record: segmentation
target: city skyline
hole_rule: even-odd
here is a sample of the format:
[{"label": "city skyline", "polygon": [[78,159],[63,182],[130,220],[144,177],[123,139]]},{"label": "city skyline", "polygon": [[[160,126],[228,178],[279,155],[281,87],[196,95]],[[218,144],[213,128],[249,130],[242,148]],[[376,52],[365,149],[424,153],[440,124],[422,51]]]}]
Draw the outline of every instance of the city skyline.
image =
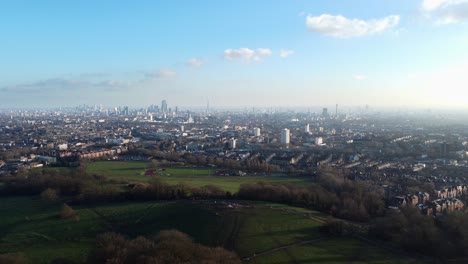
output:
[{"label": "city skyline", "polygon": [[252,106],[265,107],[295,107],[369,104],[382,107],[465,108],[468,91],[464,90],[468,71],[468,35],[463,33],[467,31],[468,11],[468,0],[363,1],[310,2],[297,0],[286,3],[266,1],[237,1],[233,3],[219,3],[215,1],[188,3],[180,1],[160,2],[143,1],[138,3],[102,1],[98,3],[83,1],[75,3],[62,3],[58,1],[44,1],[40,3],[29,1],[4,3],[0,15],[0,31],[7,37],[0,50],[1,65],[0,92],[2,108],[23,107],[74,106],[81,104],[128,105],[151,105],[166,100],[173,105],[205,108],[208,100],[211,108]]}]

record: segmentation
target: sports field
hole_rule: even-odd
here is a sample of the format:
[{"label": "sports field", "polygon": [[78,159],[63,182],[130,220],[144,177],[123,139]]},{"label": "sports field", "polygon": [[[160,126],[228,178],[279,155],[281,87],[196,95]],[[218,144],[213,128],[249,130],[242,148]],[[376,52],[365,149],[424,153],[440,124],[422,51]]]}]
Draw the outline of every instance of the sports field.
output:
[{"label": "sports field", "polygon": [[183,183],[193,187],[200,187],[208,185],[216,185],[227,191],[234,193],[238,191],[241,184],[248,183],[256,183],[260,181],[266,181],[274,183],[286,183],[304,186],[311,184],[311,179],[303,177],[283,177],[261,176],[215,176],[215,170],[211,169],[197,168],[175,168],[153,169],[155,175],[145,175],[151,164],[150,162],[138,161],[133,161],[129,162],[123,161],[99,161],[88,164],[87,169],[88,173],[93,174],[102,175],[112,179],[132,181],[147,181],[158,178],[169,184],[176,184]]}]

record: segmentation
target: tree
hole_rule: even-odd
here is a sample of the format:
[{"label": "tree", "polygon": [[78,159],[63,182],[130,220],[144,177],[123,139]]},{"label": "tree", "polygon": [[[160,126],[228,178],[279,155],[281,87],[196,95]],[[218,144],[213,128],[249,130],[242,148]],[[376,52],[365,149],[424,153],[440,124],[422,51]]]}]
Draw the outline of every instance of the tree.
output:
[{"label": "tree", "polygon": [[63,219],[67,219],[78,216],[77,215],[77,213],[70,206],[65,203],[64,202],[62,209],[60,213],[60,218]]},{"label": "tree", "polygon": [[25,264],[26,262],[26,260],[24,256],[15,254],[0,254],[0,264]]},{"label": "tree", "polygon": [[48,188],[41,192],[40,196],[43,201],[49,202],[53,202],[57,200],[58,199],[58,195],[56,190],[54,189]]}]

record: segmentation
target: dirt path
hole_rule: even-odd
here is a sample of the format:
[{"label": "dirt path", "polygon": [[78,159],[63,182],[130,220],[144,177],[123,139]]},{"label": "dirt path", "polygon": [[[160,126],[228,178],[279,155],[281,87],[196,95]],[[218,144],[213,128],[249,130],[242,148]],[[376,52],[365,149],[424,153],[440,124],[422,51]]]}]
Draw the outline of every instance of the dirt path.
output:
[{"label": "dirt path", "polygon": [[106,229],[110,231],[116,230],[115,229],[115,225],[110,221],[109,221],[108,217],[101,213],[100,211],[93,207],[94,208],[87,208],[87,209],[95,214],[98,218],[102,220],[104,224]]},{"label": "dirt path", "polygon": [[240,216],[236,215],[234,218],[234,223],[230,233],[226,241],[226,248],[230,250],[234,250],[235,248],[236,240],[239,234],[240,229],[243,224],[243,220]]},{"label": "dirt path", "polygon": [[313,243],[325,240],[331,238],[329,237],[322,237],[318,238],[311,240],[304,241],[288,245],[278,247],[267,251],[252,255],[252,256],[241,259],[244,261],[250,261],[257,257],[259,257],[274,253],[283,250],[288,249],[292,247],[301,246],[307,244]]}]

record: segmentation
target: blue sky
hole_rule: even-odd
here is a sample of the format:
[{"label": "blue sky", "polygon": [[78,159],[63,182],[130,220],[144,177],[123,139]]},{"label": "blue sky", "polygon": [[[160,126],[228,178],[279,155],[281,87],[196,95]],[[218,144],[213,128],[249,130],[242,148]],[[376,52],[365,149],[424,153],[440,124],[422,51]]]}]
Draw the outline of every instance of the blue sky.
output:
[{"label": "blue sky", "polygon": [[141,106],[158,103],[165,98],[171,105],[188,106],[204,106],[208,99],[213,106],[303,106],[354,105],[438,107],[468,107],[468,0],[408,0],[260,1],[17,1],[5,1],[0,4],[0,107],[71,106],[81,104],[92,104]]}]

